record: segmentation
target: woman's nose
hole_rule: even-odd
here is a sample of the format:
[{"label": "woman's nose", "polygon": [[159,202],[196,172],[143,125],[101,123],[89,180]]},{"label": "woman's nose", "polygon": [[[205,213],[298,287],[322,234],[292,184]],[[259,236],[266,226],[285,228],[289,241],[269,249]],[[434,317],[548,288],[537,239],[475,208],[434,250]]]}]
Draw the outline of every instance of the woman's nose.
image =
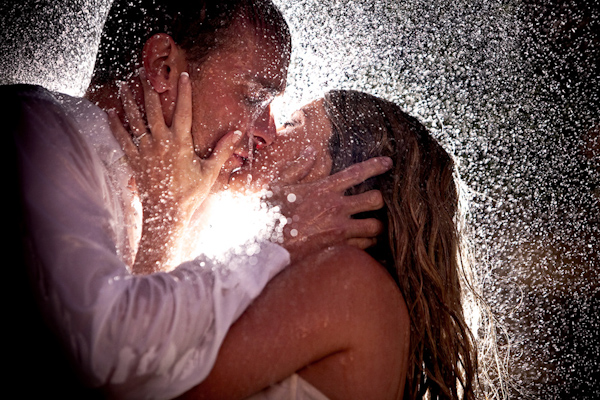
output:
[{"label": "woman's nose", "polygon": [[251,133],[254,138],[255,144],[256,149],[271,145],[275,139],[276,133],[276,128],[274,118],[271,112],[270,106],[268,106],[258,118],[254,122],[251,128]]}]

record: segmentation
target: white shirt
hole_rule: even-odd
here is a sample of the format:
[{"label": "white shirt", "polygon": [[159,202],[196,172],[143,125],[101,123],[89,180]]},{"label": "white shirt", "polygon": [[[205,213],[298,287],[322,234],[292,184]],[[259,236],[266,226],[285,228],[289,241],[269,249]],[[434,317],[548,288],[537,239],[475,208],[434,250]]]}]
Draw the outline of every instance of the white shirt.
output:
[{"label": "white shirt", "polygon": [[298,374],[294,374],[286,379],[265,389],[264,390],[245,399],[246,400],[324,400],[328,400],[328,398],[316,388],[302,378]]},{"label": "white shirt", "polygon": [[119,398],[172,398],[204,380],[214,364],[218,350],[228,329],[270,280],[289,263],[289,254],[281,247],[268,242],[260,243],[261,251],[250,260],[240,255],[224,266],[203,257],[182,264],[171,272],[140,276],[132,276],[128,270],[139,231],[139,215],[135,214],[127,184],[131,173],[121,160],[122,152],[109,130],[106,114],[86,100],[53,94],[39,87],[29,87],[19,93],[25,124],[16,138],[21,171],[35,285],[41,297],[43,309],[68,347],[76,365],[91,386],[107,388],[110,393]]}]

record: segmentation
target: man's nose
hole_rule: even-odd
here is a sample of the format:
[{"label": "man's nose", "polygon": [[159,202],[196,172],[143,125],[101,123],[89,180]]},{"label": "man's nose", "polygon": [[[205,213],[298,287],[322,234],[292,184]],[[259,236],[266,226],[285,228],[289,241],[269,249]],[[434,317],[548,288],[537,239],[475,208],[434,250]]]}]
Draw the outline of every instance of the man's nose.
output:
[{"label": "man's nose", "polygon": [[270,106],[268,106],[258,118],[254,122],[251,128],[250,132],[254,138],[254,144],[257,149],[260,149],[262,147],[268,146],[272,144],[275,138],[276,132],[276,128],[274,118],[271,112]]}]

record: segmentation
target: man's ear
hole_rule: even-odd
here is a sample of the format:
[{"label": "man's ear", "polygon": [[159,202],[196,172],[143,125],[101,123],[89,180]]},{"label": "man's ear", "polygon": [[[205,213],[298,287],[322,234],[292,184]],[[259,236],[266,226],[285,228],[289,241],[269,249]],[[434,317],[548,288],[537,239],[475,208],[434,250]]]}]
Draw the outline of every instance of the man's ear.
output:
[{"label": "man's ear", "polygon": [[161,93],[177,88],[178,79],[187,64],[185,61],[185,55],[182,50],[178,47],[171,36],[165,33],[160,33],[154,35],[146,41],[143,50],[143,65],[146,75],[156,92]]}]

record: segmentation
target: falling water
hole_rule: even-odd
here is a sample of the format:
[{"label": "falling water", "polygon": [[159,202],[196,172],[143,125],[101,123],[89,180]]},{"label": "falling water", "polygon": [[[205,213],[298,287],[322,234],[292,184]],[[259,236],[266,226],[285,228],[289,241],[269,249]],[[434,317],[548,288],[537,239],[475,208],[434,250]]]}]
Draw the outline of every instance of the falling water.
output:
[{"label": "falling water", "polygon": [[[479,270],[485,278],[485,295],[498,319],[500,349],[506,355],[511,387],[510,398],[559,399],[600,397],[600,381],[595,377],[600,351],[598,306],[600,298],[597,276],[600,271],[600,161],[599,12],[593,0],[551,1],[382,0],[364,1],[310,0],[289,1],[277,0],[293,32],[293,56],[286,95],[277,102],[280,122],[301,104],[335,87],[361,90],[393,100],[422,120],[459,162],[461,176],[469,188],[471,206],[469,220],[473,233],[472,242]],[[0,83],[19,82],[38,83],[71,94],[82,94],[91,73],[99,31],[109,0],[33,1],[28,9],[12,3],[0,6],[2,41],[2,62]]]},{"label": "falling water", "polygon": [[479,270],[485,278],[485,295],[497,317],[501,350],[507,356],[512,398],[597,398],[600,394],[600,381],[592,375],[600,357],[598,308],[600,293],[596,277],[600,271],[599,176],[600,172],[599,53],[599,11],[590,2],[482,1],[394,1],[352,2],[307,0],[298,2],[280,2],[293,32],[295,54],[287,94],[291,108],[328,89],[341,87],[362,90],[391,99],[419,117],[459,160],[461,176],[471,191],[470,225],[474,230],[473,244]]}]

